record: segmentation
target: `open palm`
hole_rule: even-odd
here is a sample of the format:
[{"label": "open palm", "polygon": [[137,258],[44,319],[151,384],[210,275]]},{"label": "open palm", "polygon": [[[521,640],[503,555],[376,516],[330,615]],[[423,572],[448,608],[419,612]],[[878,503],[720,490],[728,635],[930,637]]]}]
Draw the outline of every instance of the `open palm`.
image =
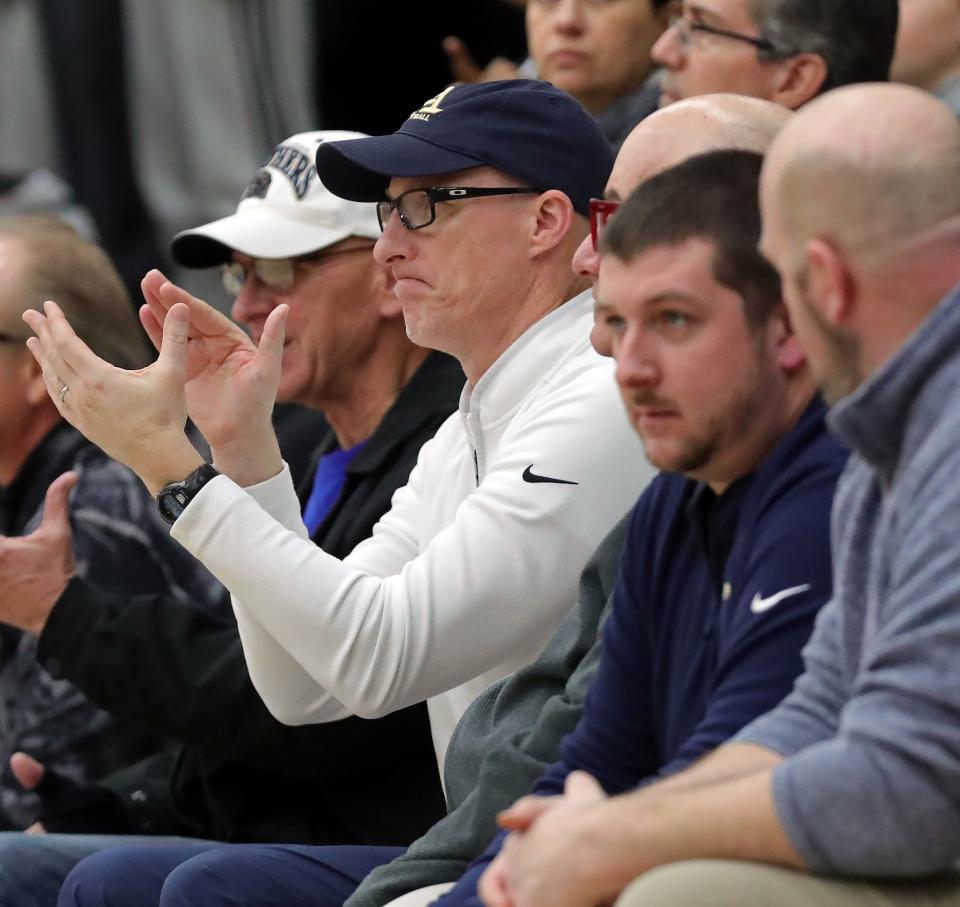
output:
[{"label": "open palm", "polygon": [[190,309],[190,324],[186,366],[187,372],[186,396],[189,415],[212,447],[232,444],[269,424],[279,381],[286,306],[275,310],[265,324],[259,349],[240,328],[224,315],[169,281],[159,271],[153,270],[143,279],[141,286],[146,304],[140,311],[141,323],[158,349],[162,336],[162,325],[167,312],[177,303],[186,303]]}]

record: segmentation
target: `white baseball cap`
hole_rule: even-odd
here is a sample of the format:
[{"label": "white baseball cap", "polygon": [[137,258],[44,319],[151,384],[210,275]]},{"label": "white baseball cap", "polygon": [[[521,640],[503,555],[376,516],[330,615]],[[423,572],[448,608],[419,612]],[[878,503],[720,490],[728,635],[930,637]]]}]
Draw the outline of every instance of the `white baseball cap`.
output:
[{"label": "white baseball cap", "polygon": [[361,133],[328,130],[297,134],[283,141],[257,171],[244,193],[234,214],[175,235],[170,252],[176,262],[185,267],[202,268],[230,262],[234,251],[257,258],[289,258],[316,252],[352,236],[376,239],[380,234],[375,205],[345,200],[332,194],[320,181],[315,166],[317,148],[325,142],[365,138]]}]

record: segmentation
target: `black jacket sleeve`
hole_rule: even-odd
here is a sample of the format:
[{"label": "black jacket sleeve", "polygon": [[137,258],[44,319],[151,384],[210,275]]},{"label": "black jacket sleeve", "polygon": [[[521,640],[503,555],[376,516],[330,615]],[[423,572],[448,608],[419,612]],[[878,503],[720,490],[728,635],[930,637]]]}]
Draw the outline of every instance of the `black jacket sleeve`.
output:
[{"label": "black jacket sleeve", "polygon": [[[214,615],[165,594],[143,595],[121,600],[75,577],[57,603],[40,638],[38,658],[53,676],[66,678],[100,706],[180,742],[230,756],[232,760],[294,777],[314,777],[328,773],[338,774],[347,761],[355,770],[366,758],[374,765],[382,764],[383,720],[395,720],[398,750],[408,736],[411,716],[403,711],[375,723],[350,718],[324,725],[285,726],[271,716],[250,681],[233,614]],[[345,733],[345,722],[354,725]]]}]

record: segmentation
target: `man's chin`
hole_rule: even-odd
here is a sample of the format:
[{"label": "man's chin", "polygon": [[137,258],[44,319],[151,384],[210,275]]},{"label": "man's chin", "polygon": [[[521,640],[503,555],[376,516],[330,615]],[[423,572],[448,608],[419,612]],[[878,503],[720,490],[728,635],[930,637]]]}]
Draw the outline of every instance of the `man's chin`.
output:
[{"label": "man's chin", "polygon": [[647,459],[654,468],[662,472],[681,474],[690,474],[698,471],[712,459],[714,451],[706,445],[696,445],[675,440],[669,441],[658,439],[644,438],[641,434],[641,439]]},{"label": "man's chin", "polygon": [[304,389],[294,381],[282,379],[277,389],[276,400],[277,404],[296,404],[307,405],[304,400],[305,396]]}]

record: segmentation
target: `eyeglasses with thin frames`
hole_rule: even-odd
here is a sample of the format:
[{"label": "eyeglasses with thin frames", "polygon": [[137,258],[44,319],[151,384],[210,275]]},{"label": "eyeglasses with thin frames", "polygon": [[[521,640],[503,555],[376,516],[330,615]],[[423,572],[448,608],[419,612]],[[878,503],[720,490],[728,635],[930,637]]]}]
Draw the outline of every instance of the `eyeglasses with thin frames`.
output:
[{"label": "eyeglasses with thin frames", "polygon": [[750,44],[758,49],[769,53],[778,51],[776,47],[767,39],[721,28],[697,21],[692,20],[686,16],[674,16],[669,21],[669,28],[674,29],[681,44],[684,48],[689,47],[692,42],[694,33],[712,35]]},{"label": "eyeglasses with thin frames", "polygon": [[225,263],[221,267],[221,278],[225,291],[234,297],[239,295],[251,271],[262,284],[275,291],[291,290],[296,280],[296,265],[317,264],[328,259],[361,251],[370,252],[374,244],[370,243],[345,249],[325,250],[301,256],[274,259],[260,258],[252,258],[252,264],[247,265],[236,262]]},{"label": "eyeglasses with thin frames", "polygon": [[600,239],[607,222],[620,206],[620,201],[591,198],[589,202],[589,216],[592,242],[594,251],[599,253]]},{"label": "eyeglasses with thin frames", "polygon": [[408,230],[417,230],[430,225],[436,220],[436,203],[441,202],[457,201],[475,198],[526,194],[542,194],[540,189],[521,187],[503,187],[493,188],[471,187],[432,187],[409,190],[392,199],[388,198],[377,203],[377,214],[381,229],[384,230],[392,215],[393,210],[397,211],[401,224]]}]

